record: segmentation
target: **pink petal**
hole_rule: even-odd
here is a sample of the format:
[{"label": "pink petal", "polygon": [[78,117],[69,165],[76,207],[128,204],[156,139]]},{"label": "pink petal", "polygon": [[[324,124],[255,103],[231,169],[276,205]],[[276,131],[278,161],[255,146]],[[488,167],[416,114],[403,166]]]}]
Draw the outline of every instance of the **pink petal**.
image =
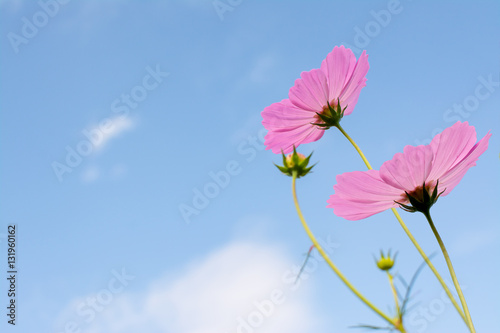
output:
[{"label": "pink petal", "polygon": [[315,126],[308,124],[300,127],[294,128],[289,130],[285,129],[277,131],[270,131],[265,137],[265,141],[266,149],[271,149],[273,153],[280,153],[283,151],[285,154],[290,152],[293,150],[293,146],[297,147],[301,144],[312,142],[318,140],[324,133],[324,131],[319,129]]},{"label": "pink petal", "polygon": [[348,98],[342,97],[340,99],[342,109],[343,108],[345,108],[344,115],[350,115],[353,111],[358,101],[361,90],[365,85],[360,85],[356,88],[358,89],[352,93]]},{"label": "pink petal", "polygon": [[322,112],[329,102],[334,105],[340,96],[341,106],[347,107],[343,115],[350,114],[356,105],[361,90],[365,85],[365,76],[369,67],[366,52],[362,54],[358,62],[351,50],[341,46],[333,49],[323,62],[321,68],[301,73],[301,78],[296,80],[294,85],[289,91],[289,98],[273,104],[265,108],[262,113],[264,127],[269,130],[265,141],[266,147],[276,153],[281,153],[281,148],[286,152],[291,151],[293,146],[318,140],[323,134],[323,130],[311,124],[318,121],[316,113]]},{"label": "pink petal", "polygon": [[365,172],[352,172],[337,176],[337,185],[334,186],[335,194],[330,197],[328,207],[334,208],[335,214],[350,220],[357,220],[368,217],[389,208],[399,206],[395,201],[406,203],[404,191],[410,192],[424,183],[429,184],[439,180],[439,191],[445,190],[443,196],[449,193],[461,180],[469,168],[475,165],[479,157],[487,148],[491,134],[489,133],[475,145],[476,137],[475,129],[467,123],[458,122],[434,138],[429,146],[406,146],[403,153],[395,154],[393,159],[384,163],[379,171],[372,170]]},{"label": "pink petal", "polygon": [[301,73],[301,78],[296,80],[294,86],[289,91],[289,99],[294,105],[302,109],[317,112],[321,112],[327,104],[328,98],[328,90],[326,77],[320,69],[314,69],[310,71]]},{"label": "pink petal", "polygon": [[434,137],[430,144],[434,152],[434,159],[431,173],[428,178],[436,180],[439,179],[465,157],[470,151],[476,143],[476,133],[473,126],[469,126],[467,122],[458,122],[453,125]]},{"label": "pink petal", "polygon": [[429,146],[406,146],[404,149],[404,153],[398,153],[394,155],[393,159],[384,163],[380,169],[380,175],[381,179],[392,186],[400,189],[404,192],[405,191],[411,192],[417,187],[422,185],[427,179],[431,169],[433,158],[433,149]]},{"label": "pink petal", "polygon": [[330,205],[326,207],[334,208],[334,213],[338,216],[346,219],[352,221],[360,220],[371,216],[384,211],[391,208],[397,208],[399,205],[394,202],[376,202],[362,203],[362,204],[341,199],[342,198],[332,198],[328,201]]},{"label": "pink petal", "polygon": [[343,115],[348,115],[352,113],[357,102],[362,88],[366,85],[366,75],[369,69],[368,56],[364,50],[357,62],[352,50],[342,47],[336,47],[330,52],[322,63],[321,68],[327,77],[329,90],[329,102],[332,104],[339,99],[343,108],[347,107]]},{"label": "pink petal", "polygon": [[287,99],[272,104],[264,109],[261,113],[263,119],[262,123],[266,129],[271,130],[286,128],[295,128],[315,121],[316,114],[314,112],[308,111],[298,108]]},{"label": "pink petal", "polygon": [[467,154],[464,158],[457,163],[455,165],[452,169],[446,172],[439,180],[439,188],[442,190],[446,189],[442,195],[444,196],[451,192],[451,191],[460,181],[466,173],[468,169],[476,165],[476,161],[480,158],[478,157],[487,150],[489,141],[491,134],[489,133],[479,141]]},{"label": "pink petal", "polygon": [[337,176],[337,183],[334,187],[335,193],[327,202],[330,204],[327,207],[333,208],[336,215],[351,220],[356,220],[370,216],[396,206],[395,200],[401,200],[402,196],[404,192],[386,183],[380,178],[379,171],[373,170],[363,171],[365,172],[358,171],[346,173]]},{"label": "pink petal", "polygon": [[293,146],[297,147],[301,144],[315,141],[322,137],[324,131],[310,123],[317,121],[315,112],[303,110],[294,105],[287,98],[278,103],[275,103],[265,108],[262,113],[264,127],[269,130],[265,138],[266,149],[270,149],[275,153],[288,153],[293,150]]},{"label": "pink petal", "polygon": [[340,100],[344,103],[340,105],[343,107],[347,107],[344,113],[345,116],[351,114],[357,102],[360,93],[362,88],[366,86],[366,75],[369,69],[368,56],[364,50],[356,64],[351,77],[342,91],[340,95]]},{"label": "pink petal", "polygon": [[327,56],[323,61],[321,65],[321,69],[328,79],[328,94],[329,98],[335,100],[340,96],[351,76],[356,63],[356,57],[350,49],[347,49],[343,46],[338,47],[336,46]]}]

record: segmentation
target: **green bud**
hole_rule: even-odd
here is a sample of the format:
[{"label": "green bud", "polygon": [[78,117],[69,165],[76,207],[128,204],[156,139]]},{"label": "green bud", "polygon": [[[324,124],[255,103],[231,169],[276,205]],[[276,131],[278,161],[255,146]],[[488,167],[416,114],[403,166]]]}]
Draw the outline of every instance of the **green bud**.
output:
[{"label": "green bud", "polygon": [[312,152],[307,158],[304,154],[297,153],[294,146],[293,152],[287,156],[283,153],[283,167],[275,164],[278,169],[283,173],[289,176],[293,176],[293,173],[296,172],[298,178],[305,176],[314,166],[308,167],[309,160],[312,155]]},{"label": "green bud", "polygon": [[393,259],[392,257],[391,259],[390,249],[387,254],[387,256],[384,256],[383,252],[381,250],[381,255],[379,260],[375,262],[380,270],[387,271],[391,269],[394,265],[397,254],[397,252]]}]

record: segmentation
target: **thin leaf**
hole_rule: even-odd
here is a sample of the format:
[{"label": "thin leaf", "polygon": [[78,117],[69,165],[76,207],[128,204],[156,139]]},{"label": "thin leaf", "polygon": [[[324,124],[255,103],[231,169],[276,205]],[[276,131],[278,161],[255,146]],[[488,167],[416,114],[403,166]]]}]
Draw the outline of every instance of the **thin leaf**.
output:
[{"label": "thin leaf", "polygon": [[298,279],[299,281],[300,276],[305,268],[306,265],[311,255],[312,250],[314,249],[315,245],[312,245],[307,253],[306,258],[298,274],[294,283],[297,283]]},{"label": "thin leaf", "polygon": [[391,332],[395,329],[392,327],[381,327],[372,325],[368,325],[360,324],[362,325],[352,326],[348,327],[351,328],[361,328],[375,330],[387,330]]},{"label": "thin leaf", "polygon": [[[418,276],[426,265],[426,264],[425,260],[424,262],[420,264],[420,265],[415,272],[407,288],[404,300],[403,301],[401,307],[401,313],[404,314],[405,312],[406,306],[409,300],[410,294]],[[436,251],[429,256],[429,260],[436,255]]]}]

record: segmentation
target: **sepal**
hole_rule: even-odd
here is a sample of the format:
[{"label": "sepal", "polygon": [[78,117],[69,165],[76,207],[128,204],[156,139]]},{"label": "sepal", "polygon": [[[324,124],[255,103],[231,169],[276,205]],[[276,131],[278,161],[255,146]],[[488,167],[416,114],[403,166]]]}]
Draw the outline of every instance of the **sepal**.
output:
[{"label": "sepal", "polygon": [[328,108],[324,110],[320,113],[316,112],[317,117],[318,115],[319,120],[324,121],[321,123],[310,123],[317,126],[323,130],[329,129],[330,127],[334,127],[338,126],[340,121],[343,117],[345,111],[347,107],[342,108],[340,104],[340,100],[338,98],[337,105],[332,107],[328,101],[327,104]]},{"label": "sepal", "polygon": [[386,257],[381,249],[380,255],[380,259],[376,261],[377,266],[380,270],[387,271],[391,269],[394,265],[396,257],[397,257],[397,252],[392,258],[391,255],[391,251],[389,250]]},{"label": "sepal", "polygon": [[393,201],[396,203],[404,210],[412,213],[417,212],[421,212],[425,214],[429,212],[430,208],[436,203],[438,199],[445,190],[438,192],[439,181],[437,181],[435,186],[431,194],[429,194],[430,186],[428,190],[424,182],[421,189],[419,188],[413,192],[409,193],[405,191],[406,196],[410,204],[411,205],[404,204],[397,201]]},{"label": "sepal", "polygon": [[294,172],[297,174],[297,178],[303,177],[308,174],[315,165],[315,164],[309,167],[308,166],[312,153],[307,157],[302,154],[296,152],[296,149],[294,145],[293,149],[293,153],[286,156],[282,151],[283,161],[283,166],[275,165],[281,172],[289,176],[293,176]]}]

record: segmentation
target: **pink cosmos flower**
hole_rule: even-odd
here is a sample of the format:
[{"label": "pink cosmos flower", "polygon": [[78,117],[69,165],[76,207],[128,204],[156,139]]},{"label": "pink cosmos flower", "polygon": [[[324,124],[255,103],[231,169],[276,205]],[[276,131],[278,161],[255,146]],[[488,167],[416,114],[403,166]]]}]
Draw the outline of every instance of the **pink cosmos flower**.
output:
[{"label": "pink cosmos flower", "polygon": [[328,207],[333,208],[336,215],[349,220],[359,220],[402,204],[402,209],[411,208],[427,200],[429,208],[440,195],[445,196],[458,184],[470,167],[475,166],[480,155],[487,149],[490,133],[476,143],[476,133],[474,127],[465,122],[458,122],[434,137],[430,145],[406,146],[403,153],[397,153],[392,160],[384,162],[379,170],[360,171],[345,173],[336,177],[337,183],[334,187],[335,193],[328,201]]},{"label": "pink cosmos flower", "polygon": [[368,57],[364,50],[357,62],[351,49],[340,46],[333,49],[322,62],[321,68],[301,73],[301,78],[296,80],[294,85],[289,91],[289,98],[273,104],[265,108],[262,113],[264,127],[268,130],[265,140],[266,149],[271,149],[273,153],[288,153],[301,144],[315,141],[321,138],[325,129],[335,125],[345,115],[351,114],[357,102],[361,90],[366,84],[366,74],[369,68]]}]

